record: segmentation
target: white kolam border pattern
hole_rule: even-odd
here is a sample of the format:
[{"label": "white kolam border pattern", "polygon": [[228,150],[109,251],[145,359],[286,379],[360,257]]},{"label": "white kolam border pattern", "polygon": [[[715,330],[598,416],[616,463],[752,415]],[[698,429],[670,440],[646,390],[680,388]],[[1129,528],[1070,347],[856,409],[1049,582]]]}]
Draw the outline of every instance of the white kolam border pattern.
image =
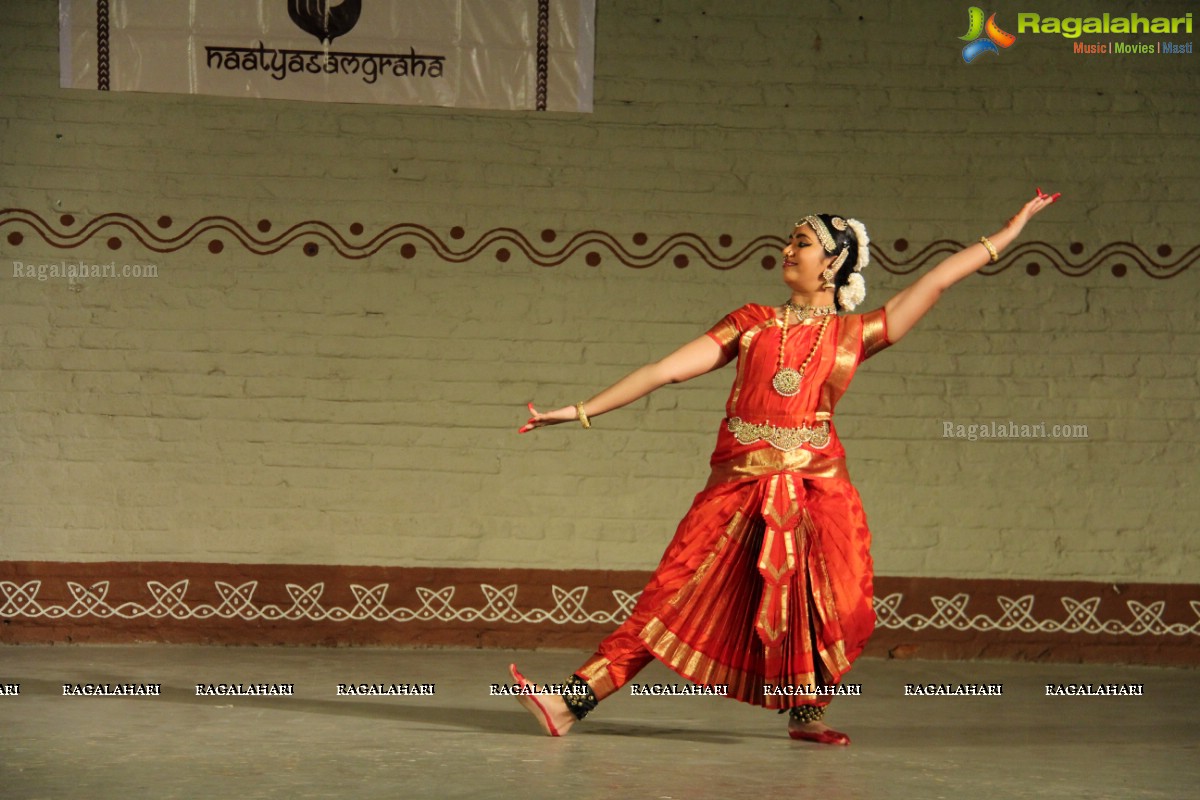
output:
[{"label": "white kolam border pattern", "polygon": [[[109,580],[86,584],[66,580],[71,603],[39,602],[43,581],[35,579],[22,582],[0,580],[0,618],[62,620],[219,620],[317,622],[455,622],[616,625],[623,621],[634,607],[639,593],[610,589],[616,609],[588,611],[589,586],[551,587],[553,607],[520,609],[517,584],[501,587],[479,583],[485,601],[481,607],[454,606],[455,586],[438,589],[415,587],[417,604],[388,606],[388,582],[370,586],[349,584],[355,603],[349,607],[322,604],[325,582],[308,585],[285,583],[290,605],[255,602],[259,581],[252,580],[237,584],[214,580],[220,603],[188,602],[189,579],[182,579],[169,584],[154,580],[145,581],[151,602],[109,602]],[[930,597],[933,613],[905,613],[903,593],[894,592],[875,599],[879,628],[910,631],[957,631],[1185,637],[1200,636],[1200,600],[1188,601],[1195,621],[1167,622],[1167,602],[1126,600],[1129,619],[1100,618],[1100,596],[1079,599],[1061,596],[1061,616],[1039,618],[1035,611],[1035,595],[997,596],[1000,614],[972,612],[969,593]]]}]

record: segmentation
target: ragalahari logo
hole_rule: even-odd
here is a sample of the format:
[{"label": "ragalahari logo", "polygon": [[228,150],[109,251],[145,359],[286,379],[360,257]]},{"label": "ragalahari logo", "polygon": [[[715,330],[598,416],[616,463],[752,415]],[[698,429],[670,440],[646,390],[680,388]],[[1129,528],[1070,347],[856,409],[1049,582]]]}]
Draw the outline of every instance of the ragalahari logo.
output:
[{"label": "ragalahari logo", "polygon": [[1000,29],[995,21],[995,12],[984,21],[985,17],[982,9],[978,7],[970,7],[968,12],[969,16],[969,31],[959,38],[969,43],[963,48],[962,55],[964,62],[969,64],[982,53],[990,52],[998,55],[1000,48],[1008,48],[1016,41],[1015,36]]}]

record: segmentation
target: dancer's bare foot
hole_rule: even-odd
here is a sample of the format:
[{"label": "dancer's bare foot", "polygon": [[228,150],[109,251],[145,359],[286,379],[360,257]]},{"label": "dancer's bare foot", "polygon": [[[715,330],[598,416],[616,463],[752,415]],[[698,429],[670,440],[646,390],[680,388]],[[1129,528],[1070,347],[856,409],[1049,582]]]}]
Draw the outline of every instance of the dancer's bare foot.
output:
[{"label": "dancer's bare foot", "polygon": [[850,740],[847,735],[833,729],[819,721],[804,723],[794,719],[789,719],[788,728],[789,737],[795,740],[811,741],[822,744],[828,744],[845,746],[850,744]]},{"label": "dancer's bare foot", "polygon": [[[551,694],[522,694],[517,697],[519,703],[532,714],[547,735],[552,736],[563,736],[577,720],[561,695]],[[514,664],[510,664],[510,669],[514,682],[523,688],[534,685],[519,672]]]}]

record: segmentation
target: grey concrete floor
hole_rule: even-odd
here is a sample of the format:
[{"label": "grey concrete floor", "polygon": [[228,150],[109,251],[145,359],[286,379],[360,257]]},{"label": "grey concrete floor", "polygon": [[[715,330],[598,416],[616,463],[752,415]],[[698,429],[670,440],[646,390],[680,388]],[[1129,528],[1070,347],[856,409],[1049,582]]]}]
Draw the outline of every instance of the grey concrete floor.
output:
[{"label": "grey concrete floor", "polygon": [[[1200,798],[1200,674],[1193,670],[1014,663],[861,660],[846,680],[862,685],[862,696],[837,699],[826,721],[852,735],[853,745],[843,749],[788,740],[783,716],[721,698],[612,696],[566,737],[550,740],[512,698],[489,696],[490,684],[504,682],[513,659],[532,680],[562,680],[586,654],[539,651],[189,647],[185,646],[0,646],[0,684],[20,683],[20,695],[0,695],[0,798],[88,800],[162,798],[732,798],[814,797],[829,800],[885,798]],[[63,683],[162,683],[161,697],[129,698],[63,697]],[[196,683],[295,683],[294,697],[196,697]],[[435,695],[422,697],[337,697],[338,683],[435,683]],[[1144,684],[1142,697],[1046,697],[1047,683]],[[1004,684],[1001,697],[904,696],[909,683]],[[638,683],[680,681],[656,663],[638,677]]]}]

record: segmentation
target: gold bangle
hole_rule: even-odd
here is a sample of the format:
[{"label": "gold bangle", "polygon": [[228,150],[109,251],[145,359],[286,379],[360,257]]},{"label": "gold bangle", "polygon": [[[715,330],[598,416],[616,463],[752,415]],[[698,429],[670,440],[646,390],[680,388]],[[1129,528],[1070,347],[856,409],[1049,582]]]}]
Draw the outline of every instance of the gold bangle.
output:
[{"label": "gold bangle", "polygon": [[584,429],[590,429],[591,425],[590,421],[584,410],[584,402],[578,402],[575,407],[577,411],[579,421],[580,421]]},{"label": "gold bangle", "polygon": [[999,256],[998,251],[988,238],[985,236],[981,236],[979,242],[985,247],[989,254],[990,258],[990,263],[997,263]]}]

